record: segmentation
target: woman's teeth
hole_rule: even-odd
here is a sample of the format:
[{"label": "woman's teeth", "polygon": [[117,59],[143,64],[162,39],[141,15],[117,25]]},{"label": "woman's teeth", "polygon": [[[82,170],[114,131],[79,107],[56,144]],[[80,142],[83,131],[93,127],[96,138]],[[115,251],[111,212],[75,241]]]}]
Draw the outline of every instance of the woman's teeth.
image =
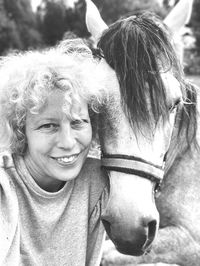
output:
[{"label": "woman's teeth", "polygon": [[71,162],[76,158],[77,158],[78,155],[72,155],[74,156],[60,157],[55,159],[59,162],[69,163]]}]

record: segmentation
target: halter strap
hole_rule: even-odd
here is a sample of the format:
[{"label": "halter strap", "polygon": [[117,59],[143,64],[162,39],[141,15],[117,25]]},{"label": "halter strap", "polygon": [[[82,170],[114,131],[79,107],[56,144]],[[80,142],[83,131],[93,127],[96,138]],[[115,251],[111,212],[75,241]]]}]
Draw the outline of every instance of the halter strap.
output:
[{"label": "halter strap", "polygon": [[153,164],[138,157],[125,155],[121,154],[104,154],[103,152],[101,160],[102,167],[106,169],[107,170],[121,172],[129,174],[134,174],[144,178],[148,179],[153,182],[154,182],[159,185],[161,182],[163,178],[164,174],[164,165],[161,167]]}]

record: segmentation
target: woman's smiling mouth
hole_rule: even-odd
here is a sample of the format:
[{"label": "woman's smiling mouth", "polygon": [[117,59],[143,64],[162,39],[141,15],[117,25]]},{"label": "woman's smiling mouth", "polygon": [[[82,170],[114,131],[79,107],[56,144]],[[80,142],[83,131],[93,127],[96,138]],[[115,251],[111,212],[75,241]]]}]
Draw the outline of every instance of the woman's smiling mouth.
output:
[{"label": "woman's smiling mouth", "polygon": [[69,156],[57,157],[51,157],[51,158],[61,164],[70,164],[74,163],[77,159],[80,153],[78,154],[73,155]]}]

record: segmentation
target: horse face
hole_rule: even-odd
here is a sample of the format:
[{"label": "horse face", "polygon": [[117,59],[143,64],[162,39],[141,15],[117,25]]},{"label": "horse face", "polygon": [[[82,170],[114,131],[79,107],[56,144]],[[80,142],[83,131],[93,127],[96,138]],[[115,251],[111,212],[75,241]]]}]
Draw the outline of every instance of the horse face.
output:
[{"label": "horse face", "polygon": [[[157,233],[159,222],[159,215],[156,208],[154,199],[155,193],[155,183],[137,174],[131,174],[121,171],[120,167],[129,167],[141,172],[153,174],[154,169],[147,169],[153,165],[160,168],[160,178],[162,178],[164,156],[168,150],[174,125],[177,103],[181,102],[182,94],[179,84],[172,74],[168,73],[162,73],[161,77],[165,88],[168,106],[168,113],[165,121],[160,117],[157,123],[153,123],[153,116],[150,128],[142,122],[139,128],[131,126],[126,114],[121,103],[121,99],[118,81],[114,71],[103,61],[98,66],[107,70],[107,88],[110,94],[110,99],[105,107],[104,112],[100,114],[100,140],[103,154],[116,155],[122,154],[131,156],[128,159],[128,166],[121,164],[120,160],[116,161],[118,169],[110,168],[109,174],[110,184],[110,195],[108,204],[102,216],[102,220],[108,235],[115,245],[118,250],[122,253],[132,255],[140,255],[149,249]],[[142,160],[142,164],[131,161],[133,156]],[[113,166],[112,158],[111,163],[106,166],[109,171],[109,166]],[[150,106],[148,111],[151,113]]]},{"label": "horse face", "polygon": [[[102,112],[100,116],[102,117],[100,130],[101,146],[103,151],[107,154],[124,154],[142,158],[143,160],[162,168],[164,160],[164,157],[169,147],[171,141],[171,137],[174,126],[175,119],[177,108],[182,102],[182,91],[178,80],[170,73],[162,73],[160,74],[165,90],[165,94],[167,106],[167,112],[164,118],[160,116],[160,118],[156,122],[153,116],[150,104],[147,108],[149,115],[149,123],[139,122],[135,125],[131,125],[127,114],[123,107],[122,101],[119,88],[119,84],[112,70],[107,66],[102,66],[107,68],[109,82],[106,81],[110,97],[108,103],[104,108],[104,112]],[[148,103],[152,100],[147,97],[146,103]],[[99,68],[101,68],[102,63],[100,63]]]},{"label": "horse face", "polygon": [[[125,30],[123,34],[116,35],[120,26],[117,22],[111,29],[108,29],[108,35],[100,41],[106,49],[102,49],[106,60],[110,66],[103,59],[99,65],[99,69],[103,68],[107,73],[106,85],[110,95],[108,103],[105,107],[104,111],[100,116],[100,138],[103,155],[102,164],[109,170],[110,186],[110,195],[108,204],[102,216],[102,220],[109,236],[119,251],[125,254],[134,255],[140,255],[149,249],[157,233],[159,222],[159,215],[156,208],[154,200],[155,180],[162,179],[164,171],[163,166],[164,157],[167,151],[169,146],[174,125],[177,103],[181,102],[182,94],[179,83],[172,73],[165,67],[161,56],[165,51],[165,46],[162,50],[162,45],[157,45],[158,50],[153,51],[154,47],[150,47],[146,59],[142,51],[140,59],[138,57],[142,47],[131,48],[134,44],[129,41],[129,32],[132,36],[134,31],[129,31],[131,27],[123,26]],[[148,64],[151,66],[157,65],[158,60],[162,61],[160,72],[157,68],[152,71],[146,71],[149,75],[140,75],[146,67],[146,64],[150,57],[155,59]],[[99,37],[98,27],[92,27],[96,22],[96,18],[101,16],[95,16],[87,20],[88,28],[93,35]],[[145,44],[153,35],[156,25],[155,23],[150,31],[150,37],[146,38],[143,51],[147,50]],[[155,71],[157,77],[153,84],[147,77]],[[87,10],[95,9],[95,15],[97,11],[91,1],[87,0]],[[124,46],[123,39],[127,39],[127,44],[129,49],[123,52]],[[127,66],[128,61],[134,61],[136,67],[133,65]],[[109,32],[114,33],[109,43]],[[154,90],[154,87],[160,88],[160,92]],[[101,28],[106,28],[101,20]],[[146,76],[147,81],[140,83]],[[121,38],[121,44],[116,42]],[[134,49],[137,51],[133,57]],[[134,74],[137,70],[139,75]],[[158,99],[161,95],[162,101]],[[117,36],[117,41],[113,37]],[[117,58],[117,62],[112,57]],[[128,80],[127,84],[123,80]],[[135,84],[140,84],[139,88]],[[130,117],[130,113],[135,115]],[[135,75],[135,79],[131,78]],[[138,107],[134,109],[134,105]],[[127,101],[129,104],[127,108]],[[143,117],[143,110],[145,114]]]}]

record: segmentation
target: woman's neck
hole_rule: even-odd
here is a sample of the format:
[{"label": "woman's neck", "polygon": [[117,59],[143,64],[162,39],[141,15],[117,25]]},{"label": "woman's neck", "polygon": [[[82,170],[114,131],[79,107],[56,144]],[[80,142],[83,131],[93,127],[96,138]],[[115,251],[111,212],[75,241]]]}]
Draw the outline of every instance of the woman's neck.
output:
[{"label": "woman's neck", "polygon": [[27,169],[29,173],[34,180],[37,184],[39,187],[48,192],[56,192],[63,188],[66,182],[60,180],[52,179],[45,177],[39,173],[39,172],[35,166],[33,162],[28,155],[25,155],[24,157],[24,161]]}]

